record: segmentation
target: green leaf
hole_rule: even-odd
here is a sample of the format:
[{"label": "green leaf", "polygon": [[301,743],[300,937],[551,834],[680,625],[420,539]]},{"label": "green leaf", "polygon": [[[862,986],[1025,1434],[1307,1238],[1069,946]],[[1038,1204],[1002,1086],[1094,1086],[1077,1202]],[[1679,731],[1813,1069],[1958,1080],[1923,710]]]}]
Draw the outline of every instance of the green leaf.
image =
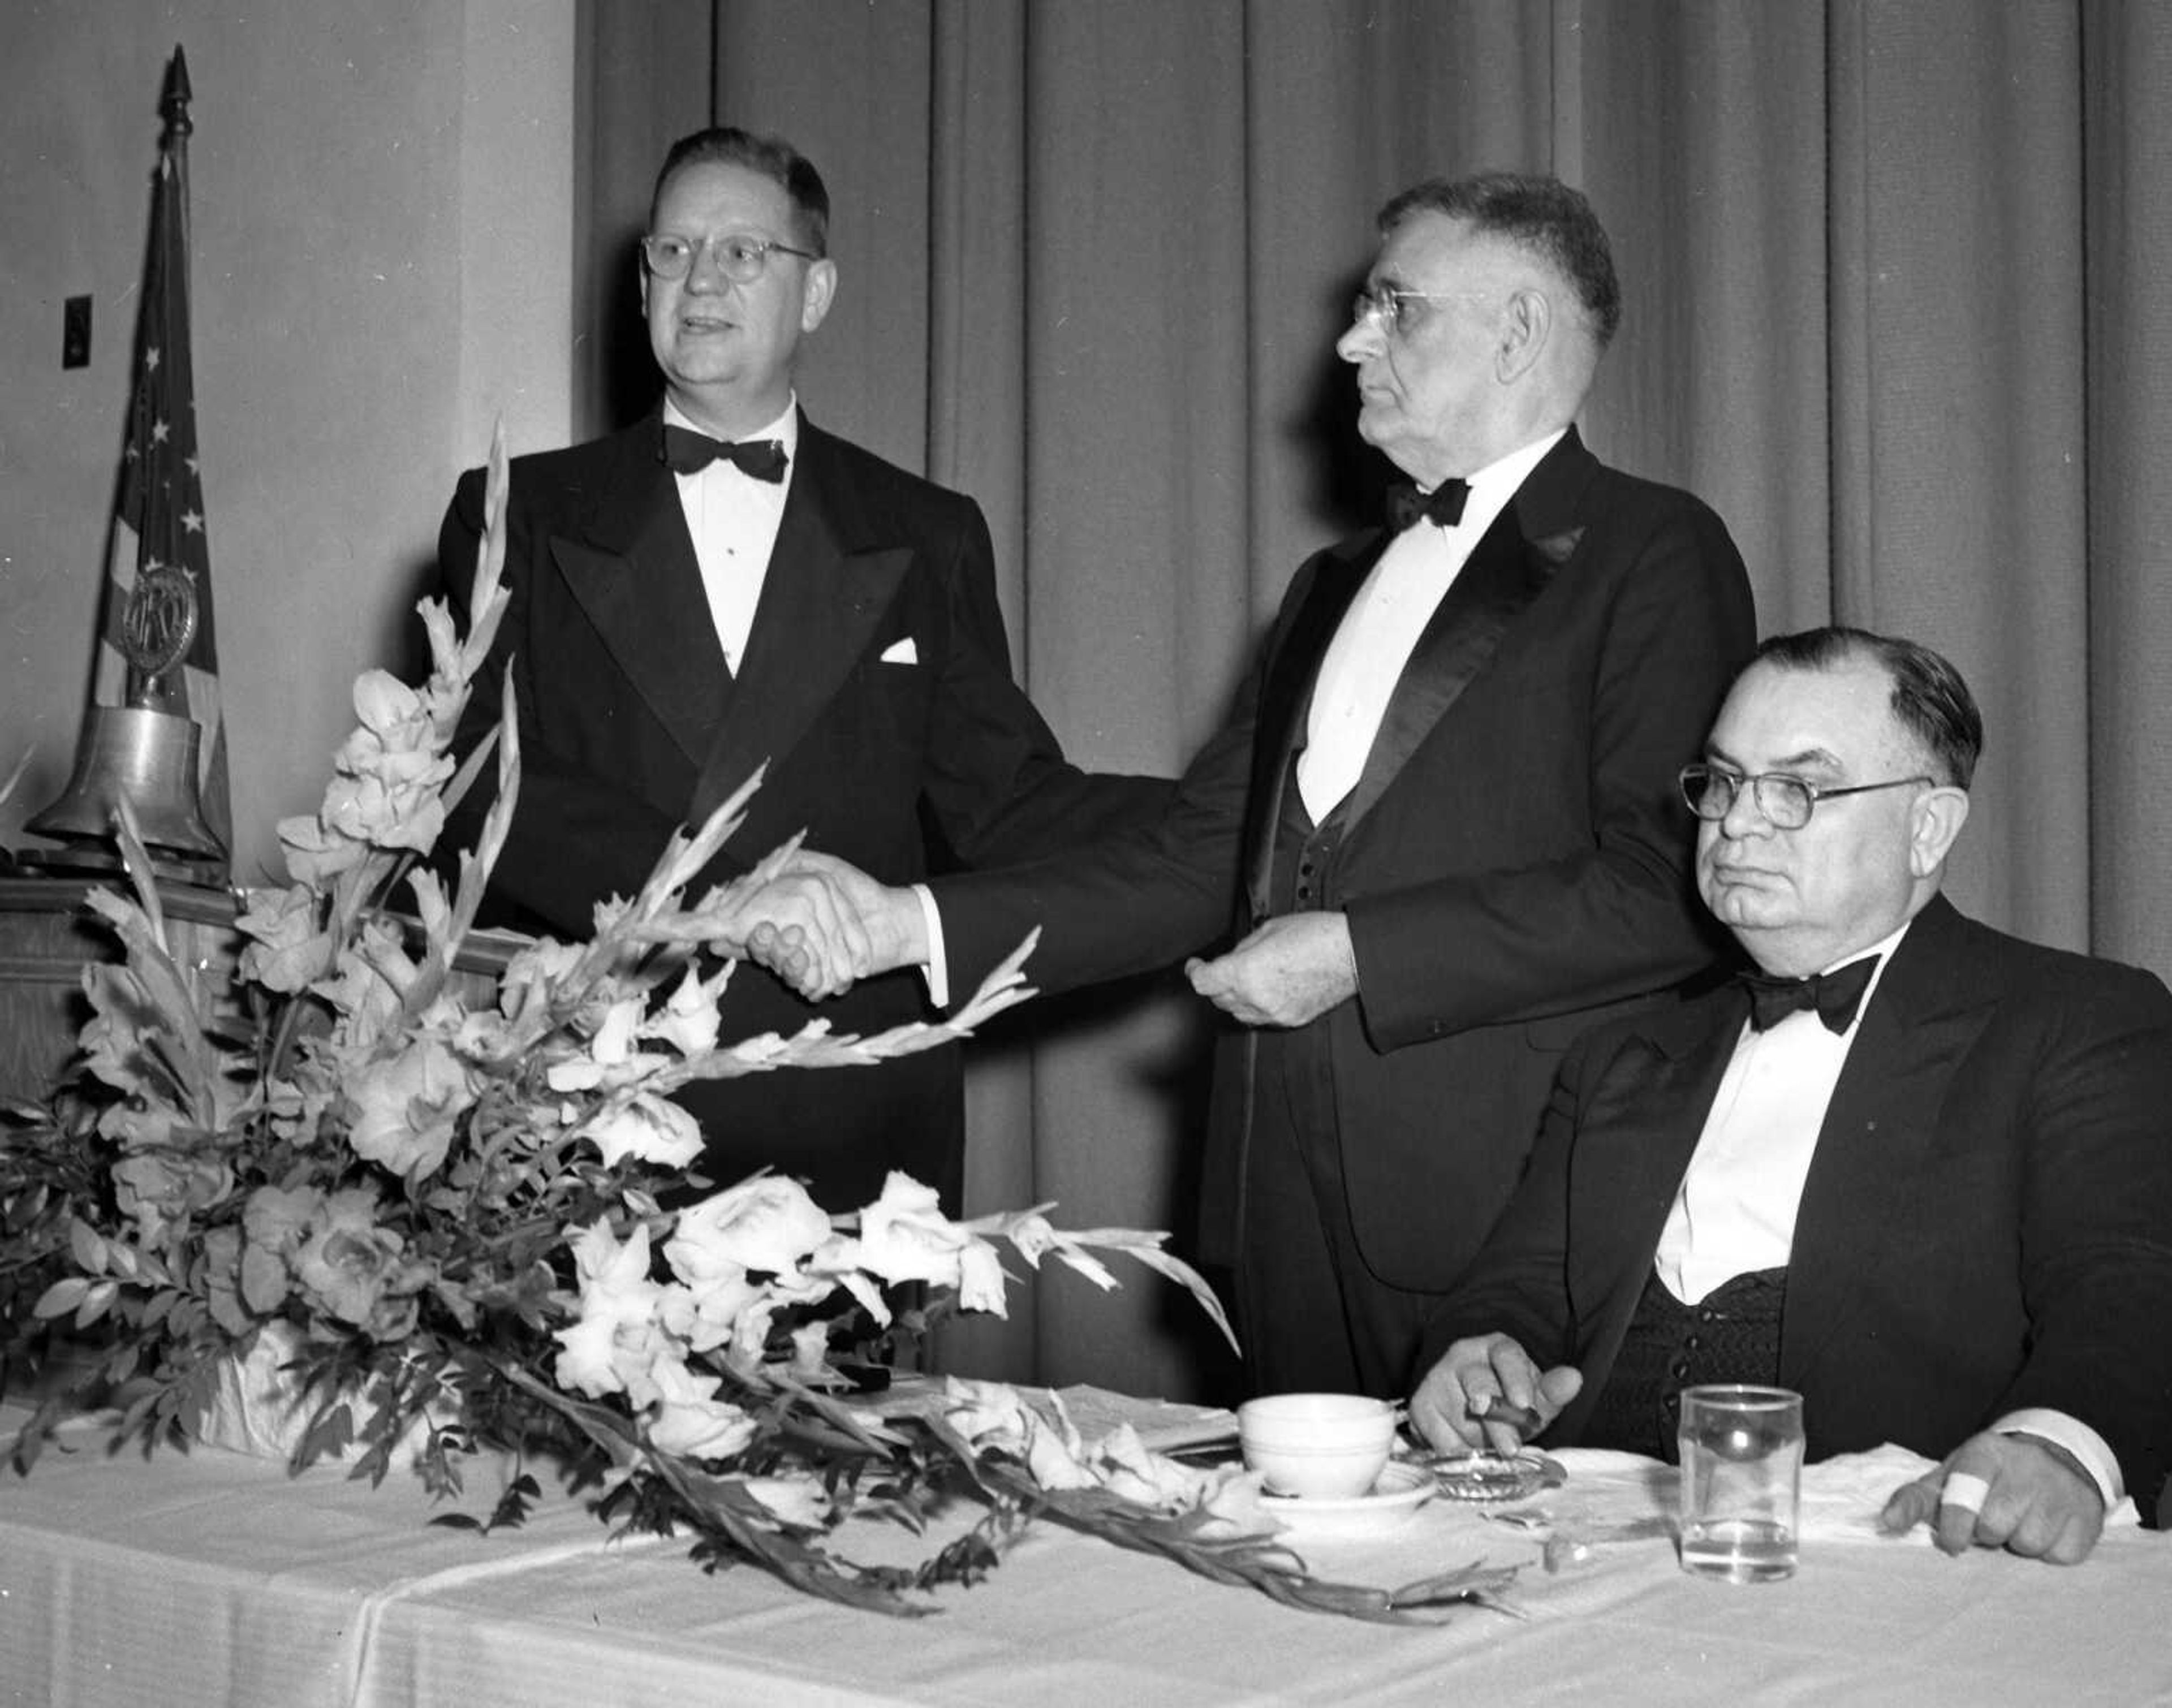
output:
[{"label": "green leaf", "polygon": [[12,1200],[8,1205],[4,1224],[9,1232],[19,1234],[32,1227],[41,1216],[50,1195],[50,1188],[42,1183]]},{"label": "green leaf", "polygon": [[71,1218],[69,1231],[70,1249],[78,1268],[91,1275],[102,1274],[106,1269],[107,1246],[104,1238],[80,1217]]},{"label": "green leaf", "polygon": [[342,1456],[354,1442],[355,1435],[350,1408],[345,1401],[335,1401],[321,1409],[312,1420],[295,1453],[293,1464],[297,1469],[306,1466],[320,1458]]},{"label": "green leaf", "polygon": [[92,1285],[89,1278],[79,1276],[67,1276],[52,1283],[40,1297],[33,1311],[34,1317],[41,1320],[57,1317],[77,1309],[82,1304]]},{"label": "green leaf", "polygon": [[73,1325],[79,1329],[88,1328],[102,1318],[109,1310],[119,1292],[120,1283],[110,1278],[91,1284],[76,1310]]}]

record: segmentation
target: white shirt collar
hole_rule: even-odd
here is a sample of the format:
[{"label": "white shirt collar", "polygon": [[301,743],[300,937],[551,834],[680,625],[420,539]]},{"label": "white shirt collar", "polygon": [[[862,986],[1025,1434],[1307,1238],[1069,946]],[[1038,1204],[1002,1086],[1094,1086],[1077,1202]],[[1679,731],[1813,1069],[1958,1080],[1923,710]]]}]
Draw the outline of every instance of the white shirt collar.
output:
[{"label": "white shirt collar", "polygon": [[1484,466],[1466,478],[1473,496],[1502,494],[1502,502],[1518,490],[1539,462],[1565,437],[1568,430],[1565,426]]},{"label": "white shirt collar", "polygon": [[1460,522],[1443,532],[1452,540],[1465,542],[1460,549],[1465,553],[1508,504],[1536,465],[1567,435],[1566,426],[1492,462],[1466,478],[1469,491]]},{"label": "white shirt collar", "polygon": [[[783,412],[763,427],[739,437],[745,441],[781,440],[788,459],[796,454],[798,415],[796,391],[788,395]],[[667,391],[664,399],[663,417],[665,423],[678,426],[711,438],[718,437],[710,429],[691,419]]]}]

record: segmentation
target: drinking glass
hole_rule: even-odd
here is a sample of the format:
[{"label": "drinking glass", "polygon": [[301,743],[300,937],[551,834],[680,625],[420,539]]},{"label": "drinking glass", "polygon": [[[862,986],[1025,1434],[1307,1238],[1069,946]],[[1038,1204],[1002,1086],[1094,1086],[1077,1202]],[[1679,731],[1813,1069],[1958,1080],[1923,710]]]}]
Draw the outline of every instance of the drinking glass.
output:
[{"label": "drinking glass", "polygon": [[1775,1581],[1792,1576],[1797,1568],[1800,1479],[1805,1448],[1800,1394],[1771,1387],[1724,1384],[1691,1387],[1681,1393],[1679,1430],[1680,1561],[1685,1571],[1739,1583]]}]

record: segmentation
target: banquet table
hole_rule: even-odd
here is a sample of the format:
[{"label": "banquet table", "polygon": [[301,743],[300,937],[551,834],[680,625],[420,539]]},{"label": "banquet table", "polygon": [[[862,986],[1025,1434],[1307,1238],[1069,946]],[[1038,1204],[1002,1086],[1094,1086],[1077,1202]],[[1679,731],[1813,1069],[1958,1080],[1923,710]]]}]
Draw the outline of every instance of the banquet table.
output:
[{"label": "banquet table", "polygon": [[[397,1474],[376,1490],[330,1466],[290,1476],[280,1464],[207,1448],[145,1457],[74,1427],[27,1475],[0,1481],[0,1703],[74,1708],[142,1703],[523,1705],[701,1703],[862,1705],[1465,1703],[1497,1708],[1540,1703],[2121,1704],[2172,1700],[2172,1542],[2127,1522],[2110,1526],[2089,1562],[2064,1569],[1984,1550],[1949,1559],[1924,1537],[1879,1538],[1871,1521],[1879,1494],[1920,1462],[1895,1450],[1809,1469],[1799,1572],[1786,1582],[1740,1587],[1683,1575],[1664,1526],[1673,1472],[1624,1454],[1564,1453],[1567,1482],[1514,1507],[1486,1509],[1437,1499],[1346,1537],[1293,1537],[1316,1575],[1392,1587],[1475,1560],[1520,1566],[1509,1613],[1467,1607],[1443,1626],[1390,1626],[1300,1611],[1043,1522],[981,1584],[938,1592],[932,1616],[901,1620],[809,1598],[749,1568],[706,1575],[671,1539],[616,1539],[577,1500],[551,1491],[524,1528],[484,1533],[438,1526],[420,1484]],[[847,1533],[845,1552],[905,1562],[931,1544],[871,1524]],[[456,1510],[486,1512],[502,1471],[483,1470]]]}]

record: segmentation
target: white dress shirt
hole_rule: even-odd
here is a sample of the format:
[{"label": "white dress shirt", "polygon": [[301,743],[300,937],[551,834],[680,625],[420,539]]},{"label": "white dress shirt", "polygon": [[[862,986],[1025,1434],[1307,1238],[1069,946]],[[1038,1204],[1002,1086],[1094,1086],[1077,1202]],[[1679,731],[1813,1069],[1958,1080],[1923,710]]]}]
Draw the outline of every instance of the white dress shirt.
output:
[{"label": "white dress shirt", "polygon": [[[777,418],[744,438],[782,440],[788,460],[783,479],[774,482],[755,479],[721,458],[696,473],[674,475],[699,566],[712,617],[729,669],[736,674],[740,667],[797,461],[796,395]],[[664,406],[664,422],[714,438],[707,428],[692,421],[667,396]]]},{"label": "white dress shirt", "polygon": [[[1829,1104],[1857,1032],[1907,925],[1886,939],[1847,955],[1836,967],[1874,954],[1880,959],[1847,1031],[1835,1035],[1813,1010],[1797,1010],[1761,1033],[1745,1021],[1663,1231],[1654,1260],[1655,1273],[1675,1299],[1691,1305],[1737,1276],[1788,1265],[1800,1199]],[[2034,1408],[2007,1415],[1992,1426],[1999,1432],[2032,1436],[2063,1448],[2087,1469],[2110,1510],[2120,1500],[2124,1484],[2116,1458],[2101,1436],[2082,1421],[2057,1410]]]},{"label": "white dress shirt", "polygon": [[1451,528],[1422,519],[1401,531],[1384,551],[1342,618],[1322,658],[1314,685],[1304,746],[1297,767],[1298,791],[1315,824],[1322,820],[1358,781],[1395,687],[1427,625],[1484,534],[1535,466],[1566,433],[1564,427],[1472,474],[1461,519]]}]

